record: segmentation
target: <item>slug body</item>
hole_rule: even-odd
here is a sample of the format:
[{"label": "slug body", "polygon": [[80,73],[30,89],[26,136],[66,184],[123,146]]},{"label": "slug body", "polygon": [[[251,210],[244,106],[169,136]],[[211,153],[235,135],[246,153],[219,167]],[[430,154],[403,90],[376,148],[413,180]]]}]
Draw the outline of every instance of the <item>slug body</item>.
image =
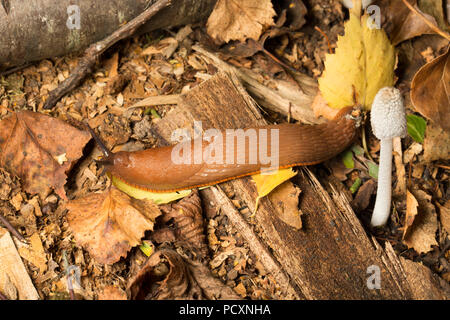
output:
[{"label": "slug body", "polygon": [[119,152],[110,154],[100,161],[105,166],[105,170],[120,180],[132,186],[154,192],[169,192],[211,185],[240,177],[280,168],[317,164],[335,156],[347,148],[355,138],[357,133],[355,120],[348,116],[352,108],[346,108],[341,110],[333,120],[323,124],[315,125],[283,124],[266,126],[241,130],[227,130],[214,132],[207,137],[202,137],[187,141],[171,146],[132,152]]}]

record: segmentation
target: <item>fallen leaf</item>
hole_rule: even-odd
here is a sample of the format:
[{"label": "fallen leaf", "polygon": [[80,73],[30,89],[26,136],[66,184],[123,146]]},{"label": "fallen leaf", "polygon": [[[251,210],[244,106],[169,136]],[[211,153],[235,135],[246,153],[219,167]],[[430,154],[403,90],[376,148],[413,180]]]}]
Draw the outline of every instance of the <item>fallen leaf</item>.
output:
[{"label": "fallen leaf", "polygon": [[447,200],[447,201],[444,206],[441,206],[438,202],[437,205],[439,209],[439,213],[440,221],[443,227],[447,233],[448,234],[450,235],[450,200]]},{"label": "fallen leaf", "polygon": [[448,1],[446,1],[447,13],[447,22],[446,20],[444,10],[445,5],[445,1],[441,0],[419,0],[418,3],[420,8],[422,12],[435,18],[440,29],[448,32],[450,29],[449,20],[450,22],[449,16],[448,18],[449,6]]},{"label": "fallen leaf", "polygon": [[361,16],[352,10],[350,10],[350,18],[345,24],[345,35],[338,37],[335,54],[326,54],[325,69],[319,80],[320,92],[330,107],[340,109],[349,106],[362,105],[366,110],[370,110],[373,99],[380,88],[394,85],[394,75],[395,55],[394,48],[382,29],[368,28],[368,15]]},{"label": "fallen leaf", "polygon": [[77,242],[87,250],[96,261],[100,263],[111,264],[117,261],[122,257],[133,247],[140,244],[140,239],[144,236],[144,232],[153,229],[155,219],[161,214],[157,206],[152,202],[148,200],[139,200],[131,198],[114,187],[113,187],[102,193],[95,193],[76,200],[72,200],[67,203],[67,208],[69,212],[67,216],[68,221]]},{"label": "fallen leaf", "polygon": [[423,151],[423,145],[417,142],[413,142],[404,153],[403,158],[403,163],[406,164],[412,161],[415,156],[419,154]]},{"label": "fallen leaf", "polygon": [[245,287],[241,281],[234,289],[234,291],[240,295],[241,297],[245,297],[247,294],[246,288]]},{"label": "fallen leaf", "polygon": [[[419,190],[411,192],[418,204],[418,207],[413,198],[409,195],[410,209],[406,209],[410,216],[406,222],[405,220],[405,225],[411,223],[411,224],[406,231],[403,237],[403,242],[410,248],[412,248],[419,253],[425,253],[431,251],[433,246],[437,246],[438,244],[436,240],[436,233],[438,226],[437,216],[435,208],[431,203],[431,197],[423,191]],[[414,207],[416,207],[418,212],[416,215]],[[408,195],[407,197],[407,207],[408,205]]]},{"label": "fallen leaf", "polygon": [[190,189],[173,192],[163,193],[156,193],[135,187],[126,183],[114,176],[110,176],[113,184],[118,189],[122,191],[132,197],[136,199],[144,200],[145,199],[153,201],[156,204],[163,204],[171,202],[187,196],[192,193]]},{"label": "fallen leaf", "polygon": [[419,116],[411,114],[410,114],[408,115],[407,116],[407,129],[408,133],[416,142],[423,143],[425,135],[426,125],[426,120]]},{"label": "fallen leaf", "polygon": [[286,181],[277,187],[270,193],[269,197],[272,203],[276,205],[280,210],[277,210],[277,217],[284,222],[289,225],[297,229],[302,229],[302,223],[301,216],[302,212],[298,208],[300,189],[295,186],[290,181]]},{"label": "fallen leaf", "polygon": [[117,287],[112,285],[107,285],[98,295],[98,300],[127,300],[127,296],[125,291]]},{"label": "fallen leaf", "polygon": [[428,118],[443,129],[450,132],[450,45],[447,52],[421,67],[412,80],[411,89],[411,101],[416,111]]},{"label": "fallen leaf", "polygon": [[[81,157],[83,148],[90,139],[90,135],[86,132],[79,130],[60,120],[46,115],[29,111],[20,111],[0,121],[0,165],[21,179],[24,190],[32,194],[39,193],[42,198],[49,194],[51,187],[61,198],[66,199],[64,187],[67,178],[66,174],[70,169],[75,161]],[[56,160],[64,154],[66,161],[61,164]]]},{"label": "fallen leaf", "polygon": [[353,158],[353,152],[350,150],[345,150],[341,155],[342,161],[344,165],[347,169],[352,169],[356,166],[355,165]]},{"label": "fallen leaf", "polygon": [[252,175],[253,181],[255,182],[258,194],[256,201],[255,208],[255,214],[258,208],[259,200],[269,194],[271,191],[284,182],[288,180],[297,174],[292,168],[283,169],[279,170],[275,173],[271,174],[260,174]]},{"label": "fallen leaf", "polygon": [[202,299],[202,294],[201,289],[191,274],[186,263],[178,253],[172,250],[166,249],[154,253],[146,262],[137,275],[130,280],[127,290],[129,296],[131,300],[155,300],[178,299]]},{"label": "fallen leaf", "polygon": [[[425,34],[432,34],[435,32],[426,23],[423,18],[413,12],[400,0],[377,0],[374,4],[380,7],[380,10],[383,14],[384,21],[383,26],[389,35],[394,46],[405,40]],[[417,0],[407,0],[412,5],[428,19],[433,24],[437,26],[437,23],[433,16],[423,13],[417,5]]]},{"label": "fallen leaf", "polygon": [[418,213],[418,207],[419,205],[416,199],[412,193],[408,190],[407,189],[406,200],[406,212],[404,225],[403,234],[402,238],[404,239],[409,229],[412,225]]},{"label": "fallen leaf", "polygon": [[40,238],[38,233],[34,233],[29,239],[30,247],[22,247],[18,248],[20,256],[38,268],[40,273],[43,274],[47,269],[47,258]]},{"label": "fallen leaf", "polygon": [[444,131],[436,125],[430,123],[427,127],[423,146],[424,150],[424,161],[429,162],[442,159],[443,160],[448,160],[450,157],[450,131]]},{"label": "fallen leaf", "polygon": [[237,0],[218,0],[213,11],[209,17],[206,25],[208,34],[219,44],[225,43],[231,40],[237,40],[244,41],[249,38],[258,40],[265,28],[274,24],[273,17],[276,14],[273,8],[270,0],[242,0],[238,2]]},{"label": "fallen leaf", "polygon": [[358,190],[355,197],[354,198],[351,202],[351,206],[356,213],[362,212],[364,210],[369,206],[371,197],[375,192],[376,188],[376,184],[374,179],[371,179],[362,184],[362,185]]},{"label": "fallen leaf", "polygon": [[195,191],[189,196],[184,198],[176,203],[161,205],[160,209],[163,214],[160,220],[165,225],[161,228],[158,228],[152,235],[152,239],[159,243],[176,241],[188,248],[193,249],[203,257],[207,254],[208,250],[206,242],[201,203],[201,200],[197,191]]}]

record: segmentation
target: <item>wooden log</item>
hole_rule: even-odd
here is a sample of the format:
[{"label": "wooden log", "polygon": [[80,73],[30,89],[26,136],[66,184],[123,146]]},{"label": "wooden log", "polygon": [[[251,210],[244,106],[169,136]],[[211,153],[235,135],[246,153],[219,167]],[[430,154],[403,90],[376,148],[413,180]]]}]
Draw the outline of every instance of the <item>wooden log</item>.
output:
[{"label": "wooden log", "polygon": [[[9,8],[8,13],[0,5],[0,70],[20,65],[29,62],[62,55],[72,52],[77,52],[104,38],[119,28],[122,24],[131,20],[157,1],[155,0],[117,0],[107,1],[87,0],[76,2],[69,0],[8,0]],[[159,13],[137,32],[142,32],[199,22],[207,18],[215,5],[216,0],[173,0],[172,5]],[[79,29],[74,15],[79,14]],[[77,5],[78,9],[69,6]]]},{"label": "wooden log", "polygon": [[[300,201],[304,227],[300,230],[295,230],[276,217],[280,206],[271,202],[267,197],[262,199],[255,217],[256,224],[252,232],[259,236],[255,238],[242,233],[245,240],[260,242],[249,244],[256,256],[263,254],[263,260],[273,259],[271,271],[279,274],[273,274],[287,298],[314,299],[448,299],[450,295],[449,286],[433,276],[430,270],[423,266],[415,268],[411,267],[411,261],[405,261],[397,257],[389,243],[383,248],[373,237],[368,236],[352,209],[347,198],[338,191],[343,185],[331,178],[325,178],[323,182],[331,191],[331,195],[309,169],[304,169],[296,180],[302,191]],[[241,128],[266,124],[258,108],[238,82],[235,76],[230,77],[223,74],[219,74],[181,96],[179,105],[173,109],[162,119],[155,124],[154,134],[168,145],[173,130],[180,128],[192,128],[193,120],[202,121],[203,129],[214,128],[221,130],[228,128]],[[231,181],[220,185],[232,190],[250,210],[254,209],[257,193],[253,181],[248,177]],[[202,190],[201,195],[216,205],[224,203],[216,191]],[[223,208],[226,215],[233,214],[230,210]],[[254,250],[262,245],[263,251]],[[236,223],[235,217],[229,221]],[[266,257],[269,252],[273,257]]]}]

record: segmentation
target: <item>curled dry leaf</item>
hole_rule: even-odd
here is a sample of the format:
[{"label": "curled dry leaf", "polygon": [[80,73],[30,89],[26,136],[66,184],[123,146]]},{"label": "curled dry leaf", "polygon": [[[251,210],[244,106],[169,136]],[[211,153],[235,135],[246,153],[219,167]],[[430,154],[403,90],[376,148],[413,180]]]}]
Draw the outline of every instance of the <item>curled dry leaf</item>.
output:
[{"label": "curled dry leaf", "polygon": [[424,65],[415,75],[412,81],[411,88],[411,102],[416,110],[446,131],[450,131],[450,45],[447,52]]},{"label": "curled dry leaf", "polygon": [[202,293],[201,289],[191,274],[187,265],[181,256],[176,251],[165,249],[154,253],[147,261],[137,275],[130,280],[127,290],[129,296],[131,300],[153,300],[176,299],[202,299]]},{"label": "curled dry leaf", "polygon": [[[168,204],[159,206],[164,216],[161,217],[162,221],[165,225],[164,227],[155,231],[152,235],[152,239],[160,243],[167,241],[171,242],[176,241],[183,245],[187,246],[188,248],[197,250],[201,256],[205,256],[207,252],[206,240],[204,231],[201,201],[197,191],[193,191],[189,196],[184,198],[177,203]],[[168,224],[174,223],[174,228]]]},{"label": "curled dry leaf", "polygon": [[207,32],[218,44],[222,44],[232,40],[244,41],[249,38],[258,40],[262,33],[263,29],[274,24],[273,17],[276,14],[273,8],[270,0],[218,0],[213,11],[207,21]]},{"label": "curled dry leaf", "polygon": [[[384,19],[383,26],[389,35],[392,42],[395,46],[401,42],[423,34],[433,34],[434,32],[426,23],[423,18],[410,10],[402,1],[396,0],[379,0],[373,3],[380,7],[380,12],[383,13],[382,18]],[[417,0],[409,0],[408,2],[416,8],[420,12],[433,24],[437,26],[435,18],[421,11],[417,6]]]},{"label": "curled dry leaf", "polygon": [[436,233],[438,226],[436,210],[432,203],[430,201],[432,197],[420,190],[407,193],[407,214],[405,224],[405,232],[403,236],[403,241],[409,248],[413,248],[419,253],[425,253],[431,251],[433,246],[437,246],[438,244],[436,240]]},{"label": "curled dry leaf", "polygon": [[[74,127],[58,119],[43,114],[26,111],[20,111],[0,121],[0,167],[3,167],[13,174],[21,178],[24,190],[32,194],[38,193],[44,198],[49,192],[52,187],[61,198],[66,199],[64,187],[67,178],[66,174],[70,169],[75,161],[82,156],[82,149],[91,138],[89,134]],[[57,160],[68,159],[60,164]]]},{"label": "curled dry leaf", "polygon": [[91,255],[99,263],[111,264],[117,261],[122,257],[134,246],[138,245],[145,232],[153,229],[155,218],[161,214],[157,206],[152,202],[148,200],[140,200],[131,198],[112,186],[109,190],[99,194],[91,194],[83,198],[71,201],[66,205],[69,212],[67,216],[69,223],[78,244],[82,245]]}]

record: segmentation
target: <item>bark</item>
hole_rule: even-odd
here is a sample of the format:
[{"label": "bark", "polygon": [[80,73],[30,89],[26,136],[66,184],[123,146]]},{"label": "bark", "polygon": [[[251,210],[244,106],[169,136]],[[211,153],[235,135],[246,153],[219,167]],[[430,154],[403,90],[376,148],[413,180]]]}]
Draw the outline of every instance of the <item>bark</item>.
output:
[{"label": "bark", "polygon": [[[155,2],[155,0],[115,0],[107,1],[87,0],[76,2],[80,10],[80,29],[68,29],[67,22],[73,12],[68,13],[68,7],[75,3],[70,0],[9,0],[10,8],[8,14],[0,5],[0,69],[5,69],[29,62],[62,55],[75,51],[83,50],[91,44],[104,38],[119,28],[122,24],[131,20]],[[142,32],[199,22],[207,18],[217,0],[172,0],[172,5],[159,13],[137,32]]]},{"label": "bark", "polygon": [[[261,199],[255,218],[257,223],[252,225],[236,216],[239,212],[229,207],[232,203],[223,200],[220,189],[229,189],[253,212],[257,195],[255,186],[251,178],[243,178],[220,184],[219,188],[202,190],[201,195],[206,199],[204,203],[219,207],[226,213],[254,252],[276,280],[287,298],[312,299],[447,299],[450,295],[449,286],[427,268],[411,261],[399,259],[387,241],[382,248],[375,238],[367,234],[352,209],[344,191],[345,187],[338,181],[325,175],[320,182],[310,170],[304,168],[296,181],[302,190],[300,198],[300,209],[303,213],[303,229],[297,231],[277,218],[280,205],[272,203],[268,197]],[[201,120],[204,130],[211,128],[221,129],[232,128],[241,128],[266,124],[258,108],[235,78],[232,82],[229,77],[219,74],[183,95],[177,108],[173,109],[161,120],[155,124],[154,134],[169,143],[172,131],[178,128],[191,128],[194,120]],[[369,277],[380,270],[380,289],[372,288],[368,282],[378,285]]]}]

